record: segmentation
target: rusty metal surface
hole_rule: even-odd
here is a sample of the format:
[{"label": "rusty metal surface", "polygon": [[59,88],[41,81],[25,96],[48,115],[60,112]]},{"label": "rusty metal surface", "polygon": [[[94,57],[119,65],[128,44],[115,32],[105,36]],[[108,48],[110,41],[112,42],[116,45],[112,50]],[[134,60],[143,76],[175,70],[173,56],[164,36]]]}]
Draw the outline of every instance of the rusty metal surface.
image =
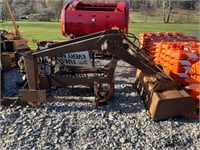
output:
[{"label": "rusty metal surface", "polygon": [[30,90],[22,89],[18,92],[20,93],[20,97],[21,101],[26,103],[30,105],[35,107],[38,106],[43,103],[46,102],[46,94],[45,90]]},{"label": "rusty metal surface", "polygon": [[[195,104],[191,96],[183,89],[178,86],[178,87],[174,86],[171,86],[168,82],[167,86],[165,79],[162,83],[160,80],[157,84],[154,76],[152,76],[146,75],[140,71],[137,71],[137,76],[136,85],[138,90],[143,98],[144,101],[147,109],[149,110],[151,118],[154,120],[161,120],[176,116],[183,116],[188,117],[188,116],[192,117],[194,116],[196,111]],[[155,85],[159,84],[162,85],[159,89],[155,89]],[[173,81],[172,84],[173,85]]]},{"label": "rusty metal surface", "polygon": [[170,117],[179,116],[184,116],[195,115],[196,107],[195,109],[195,104],[191,96],[187,94],[184,90],[167,90],[169,91],[159,92],[154,92],[152,97],[152,101],[150,106],[149,111],[151,115],[151,119],[152,118],[155,120],[159,120],[166,119]]},{"label": "rusty metal surface", "polygon": [[26,72],[26,76],[28,83],[29,89],[39,89],[38,84],[38,77],[37,64],[36,59],[34,59],[30,52],[25,53],[23,54],[24,58],[25,68]]},{"label": "rusty metal surface", "polygon": [[11,106],[20,105],[27,105],[27,103],[26,102],[22,102],[20,98],[18,97],[2,97],[0,101],[0,105],[5,106],[9,106],[13,105]]},{"label": "rusty metal surface", "polygon": [[103,86],[102,84],[95,81],[94,84],[94,91],[95,99],[93,103],[96,106],[105,104],[111,99],[114,94],[114,81],[110,82],[108,82],[106,86],[107,90],[105,91]]},{"label": "rusty metal surface", "polygon": [[24,106],[28,104],[29,105],[33,106],[34,107],[38,106],[43,103],[46,102],[46,94],[45,90],[33,90],[21,89],[19,92],[20,97],[2,97],[0,100],[0,104],[4,106],[9,106],[20,105]]}]

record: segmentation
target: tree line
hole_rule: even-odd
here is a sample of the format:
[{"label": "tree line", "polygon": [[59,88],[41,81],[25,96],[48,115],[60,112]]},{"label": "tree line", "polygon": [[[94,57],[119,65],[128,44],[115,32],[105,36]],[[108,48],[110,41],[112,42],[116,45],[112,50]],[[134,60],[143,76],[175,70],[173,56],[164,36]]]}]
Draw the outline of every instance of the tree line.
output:
[{"label": "tree line", "polygon": [[[128,0],[130,5],[130,10],[134,12],[138,12],[144,15],[145,17],[144,21],[148,23],[148,17],[152,15],[155,15],[155,12],[160,12],[162,15],[162,19],[161,21],[165,23],[170,23],[170,19],[173,12],[181,10],[187,12],[188,17],[190,17],[190,13],[199,15],[200,4],[200,0]],[[8,0],[9,3],[14,14],[16,18],[17,19],[22,18],[26,19],[29,17],[30,20],[39,20],[44,21],[57,20],[57,22],[60,18],[61,10],[63,6],[68,0]],[[6,20],[8,19],[8,15],[6,10],[2,3],[1,5],[0,10],[0,20]],[[100,1],[107,1],[105,0],[97,0]],[[121,1],[119,0],[114,0],[117,1]]]},{"label": "tree line", "polygon": [[165,23],[170,23],[170,19],[173,12],[176,13],[178,13],[178,11],[186,12],[186,15],[190,16],[190,14],[193,14],[200,15],[199,13],[200,5],[200,1],[198,0],[132,0],[130,1],[131,6],[130,6],[133,11],[138,11],[144,14],[145,16],[145,22],[147,22],[148,15],[149,16],[155,14],[155,12],[158,12],[163,15],[162,20]]}]

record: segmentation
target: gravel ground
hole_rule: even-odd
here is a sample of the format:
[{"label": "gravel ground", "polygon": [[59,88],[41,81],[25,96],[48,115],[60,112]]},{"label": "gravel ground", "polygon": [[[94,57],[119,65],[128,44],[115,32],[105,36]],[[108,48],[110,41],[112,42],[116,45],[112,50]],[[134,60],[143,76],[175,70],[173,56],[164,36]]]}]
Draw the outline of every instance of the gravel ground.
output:
[{"label": "gravel ground", "polygon": [[[119,60],[115,75],[115,87],[116,89],[114,99],[106,105],[97,107],[92,106],[90,102],[77,100],[70,98],[72,100],[67,100],[62,96],[73,91],[70,89],[58,89],[52,93],[58,97],[54,98],[49,98],[48,102],[37,108],[33,108],[29,106],[23,107],[22,106],[0,107],[0,134],[1,132],[0,147],[1,150],[8,149],[12,150],[17,149],[37,150],[38,149],[48,149],[85,150],[102,150],[121,149],[125,150],[140,149],[170,149],[181,149],[179,150],[192,149],[196,150],[200,148],[200,143],[199,120],[186,119],[181,117],[171,118],[165,121],[155,122],[149,118],[149,114],[145,109],[141,98],[137,93],[133,86],[134,81],[135,69],[129,65]],[[17,69],[5,74],[7,88],[6,89],[5,95],[10,96],[16,96],[18,92],[15,84],[15,80],[20,81],[19,73]]]}]

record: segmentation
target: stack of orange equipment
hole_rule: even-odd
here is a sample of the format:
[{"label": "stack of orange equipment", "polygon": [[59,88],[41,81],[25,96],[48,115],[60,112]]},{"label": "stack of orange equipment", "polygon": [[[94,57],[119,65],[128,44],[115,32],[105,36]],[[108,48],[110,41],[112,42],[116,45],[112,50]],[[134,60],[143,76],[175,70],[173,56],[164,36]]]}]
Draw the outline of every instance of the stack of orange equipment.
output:
[{"label": "stack of orange equipment", "polygon": [[187,86],[186,87],[189,91],[189,93],[194,99],[196,103],[198,109],[200,109],[200,59],[199,61],[193,64],[191,70],[187,72],[189,74],[190,78],[191,78],[197,82],[190,84]]},{"label": "stack of orange equipment", "polygon": [[167,73],[175,80],[183,84],[187,84],[196,82],[192,77],[191,79],[187,72],[190,70],[191,70],[192,65],[198,61],[199,60],[199,56],[196,53],[192,52],[194,42],[178,42],[176,43],[169,43],[170,45],[168,49],[165,51],[167,51],[165,54],[165,59],[167,63],[163,67],[166,72]]},{"label": "stack of orange equipment", "polygon": [[149,53],[153,58],[155,53],[156,48],[156,44],[162,41],[176,41],[182,38],[183,36],[184,35],[180,32],[144,32],[139,34],[139,39],[141,46],[141,48],[145,48],[143,49],[148,50],[147,53]]},{"label": "stack of orange equipment", "polygon": [[152,56],[156,64],[158,64],[162,66],[164,71],[174,79],[174,80],[179,82],[189,90],[189,94],[194,98],[197,105],[198,110],[199,109],[200,93],[200,43],[197,37],[186,36],[179,32],[148,32],[146,33],[142,33],[139,35],[139,39],[142,47],[150,56]]}]

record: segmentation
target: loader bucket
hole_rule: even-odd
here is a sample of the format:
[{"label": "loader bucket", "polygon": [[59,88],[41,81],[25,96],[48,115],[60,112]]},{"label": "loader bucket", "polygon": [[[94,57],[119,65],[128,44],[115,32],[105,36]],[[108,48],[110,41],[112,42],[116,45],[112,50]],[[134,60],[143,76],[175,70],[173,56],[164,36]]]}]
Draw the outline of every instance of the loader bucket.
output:
[{"label": "loader bucket", "polygon": [[[169,86],[166,86],[170,88],[168,89],[160,90],[156,90],[153,88],[155,83],[155,80],[150,80],[155,77],[150,77],[138,70],[137,73],[136,85],[138,89],[140,94],[144,100],[145,104],[147,110],[149,110],[150,115],[153,120],[163,120],[171,117],[180,116],[188,117],[196,115],[195,114],[196,108],[195,103],[191,96],[183,89],[180,89],[176,87],[173,88]],[[172,83],[173,85],[173,80]]]}]

